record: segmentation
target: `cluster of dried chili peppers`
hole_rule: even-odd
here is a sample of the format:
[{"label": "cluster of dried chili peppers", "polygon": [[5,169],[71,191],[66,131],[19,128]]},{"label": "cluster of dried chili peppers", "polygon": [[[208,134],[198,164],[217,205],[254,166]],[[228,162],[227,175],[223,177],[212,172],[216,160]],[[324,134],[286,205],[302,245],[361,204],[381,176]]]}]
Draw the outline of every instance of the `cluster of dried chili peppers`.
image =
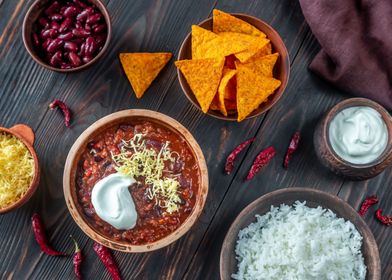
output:
[{"label": "cluster of dried chili peppers", "polygon": [[[40,217],[37,213],[34,213],[32,217],[32,225],[33,231],[35,235],[36,240],[40,247],[42,251],[48,255],[53,256],[66,256],[67,254],[55,250],[51,247],[47,241],[46,237],[45,228]],[[111,273],[113,280],[120,280],[120,273],[116,263],[113,258],[109,249],[97,243],[94,243],[93,248],[96,253],[99,257],[107,269]],[[78,244],[75,239],[71,235],[71,239],[74,241],[75,250],[73,254],[73,258],[74,272],[78,280],[82,279],[81,274],[81,266],[83,259],[82,252]]]},{"label": "cluster of dried chili peppers", "polygon": [[[272,146],[261,151],[256,157],[251,167],[245,180],[247,181],[252,179],[262,168],[267,165],[276,154],[276,149]],[[229,155],[226,160],[225,167],[225,174],[231,174],[234,168],[234,162],[238,155],[243,150],[256,139],[252,138],[236,146],[233,151]],[[295,132],[292,137],[284,159],[283,166],[287,169],[289,163],[295,152],[298,148],[300,140],[300,132]]]},{"label": "cluster of dried chili peppers", "polygon": [[[376,195],[373,195],[366,198],[361,205],[360,210],[357,212],[362,216],[364,216],[368,211],[370,207],[378,203],[380,201],[379,200]],[[380,208],[376,210],[375,216],[378,220],[378,221],[387,226],[392,226],[392,216],[386,216],[382,215],[382,208],[381,210]]]},{"label": "cluster of dried chili peppers", "polygon": [[70,127],[71,116],[71,112],[67,105],[62,101],[57,99],[55,99],[51,104],[50,102],[49,108],[52,110],[56,109],[57,107],[60,108],[64,116],[64,123],[66,127]]}]

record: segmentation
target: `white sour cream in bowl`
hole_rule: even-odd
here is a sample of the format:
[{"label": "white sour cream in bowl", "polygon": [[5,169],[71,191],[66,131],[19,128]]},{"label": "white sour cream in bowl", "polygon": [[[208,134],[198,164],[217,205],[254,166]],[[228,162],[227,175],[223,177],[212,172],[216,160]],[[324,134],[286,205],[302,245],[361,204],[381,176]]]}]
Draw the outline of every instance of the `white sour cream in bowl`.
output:
[{"label": "white sour cream in bowl", "polygon": [[136,182],[134,178],[117,173],[114,173],[98,181],[92,189],[91,200],[97,214],[100,218],[114,227],[119,230],[127,230],[135,227],[137,220],[137,214],[135,204],[128,188]]},{"label": "white sour cream in bowl", "polygon": [[388,130],[384,120],[378,111],[368,106],[355,106],[346,108],[336,114],[330,123],[329,128],[329,140],[332,147],[337,155],[346,161],[355,164],[369,164],[379,158],[387,146],[388,140]]}]

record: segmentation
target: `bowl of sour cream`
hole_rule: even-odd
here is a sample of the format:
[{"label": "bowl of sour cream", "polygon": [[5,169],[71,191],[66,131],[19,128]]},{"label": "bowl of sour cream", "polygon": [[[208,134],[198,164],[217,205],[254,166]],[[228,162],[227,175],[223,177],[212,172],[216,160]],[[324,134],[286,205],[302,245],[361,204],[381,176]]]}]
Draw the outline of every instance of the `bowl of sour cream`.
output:
[{"label": "bowl of sour cream", "polygon": [[376,176],[392,163],[392,119],[387,110],[377,103],[368,99],[362,98],[352,98],[343,101],[337,104],[327,112],[316,128],[314,136],[314,142],[316,153],[321,163],[336,173],[352,179],[361,180],[367,179]]}]

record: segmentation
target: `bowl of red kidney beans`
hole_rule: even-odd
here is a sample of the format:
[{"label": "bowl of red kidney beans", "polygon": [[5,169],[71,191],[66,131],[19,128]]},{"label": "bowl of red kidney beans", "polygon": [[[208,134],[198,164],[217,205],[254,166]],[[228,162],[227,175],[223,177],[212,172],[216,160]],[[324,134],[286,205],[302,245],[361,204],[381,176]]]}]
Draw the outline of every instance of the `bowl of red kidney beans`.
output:
[{"label": "bowl of red kidney beans", "polygon": [[105,5],[99,0],[36,0],[29,9],[24,19],[23,26],[23,38],[24,44],[28,52],[37,63],[51,70],[62,72],[72,72],[84,69],[96,62],[104,53],[108,47],[111,36],[111,20]]}]

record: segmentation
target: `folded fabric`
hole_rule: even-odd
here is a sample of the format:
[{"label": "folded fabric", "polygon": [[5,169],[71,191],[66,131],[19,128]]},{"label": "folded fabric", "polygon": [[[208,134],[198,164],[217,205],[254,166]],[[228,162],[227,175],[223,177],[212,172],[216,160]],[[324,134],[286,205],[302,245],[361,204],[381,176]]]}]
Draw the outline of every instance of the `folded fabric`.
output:
[{"label": "folded fabric", "polygon": [[310,69],[334,85],[355,95],[372,99],[385,105],[388,109],[392,109],[392,18],[392,0],[299,0],[305,18],[321,46],[321,50],[309,65]]}]

